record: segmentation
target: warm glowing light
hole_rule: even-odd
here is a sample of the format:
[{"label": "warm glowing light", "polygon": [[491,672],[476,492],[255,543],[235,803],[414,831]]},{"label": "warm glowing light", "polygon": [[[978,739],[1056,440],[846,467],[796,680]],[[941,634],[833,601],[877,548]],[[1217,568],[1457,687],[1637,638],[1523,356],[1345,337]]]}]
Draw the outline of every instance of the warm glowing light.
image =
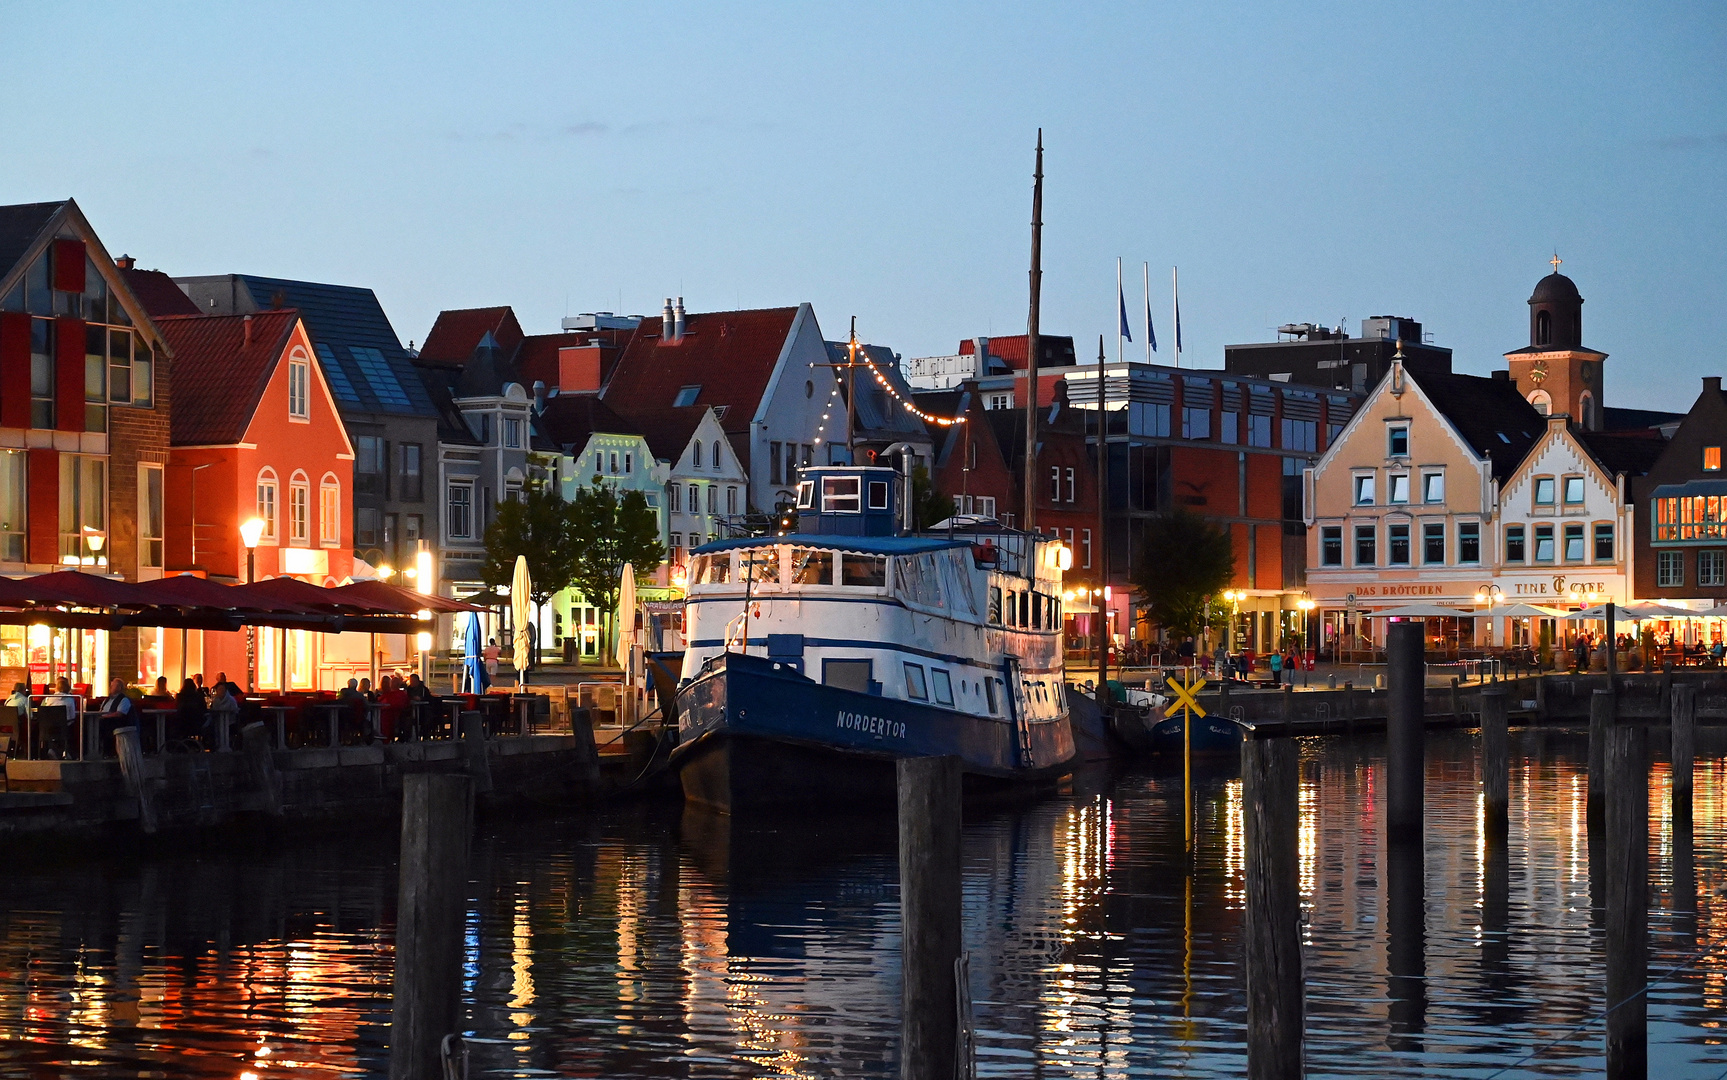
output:
[{"label": "warm glowing light", "polygon": [[245,547],[252,550],[259,544],[265,528],[265,523],[261,518],[253,517],[240,526],[241,537]]},{"label": "warm glowing light", "polygon": [[430,594],[435,586],[435,572],[433,568],[433,557],[430,549],[422,549],[416,556],[417,571],[416,580],[417,588],[423,593]]},{"label": "warm glowing light", "polygon": [[388,564],[384,564],[376,569],[376,574],[380,580],[387,580],[396,573]]},{"label": "warm glowing light", "polygon": [[428,632],[421,632],[416,636],[417,649],[422,652],[429,651],[432,645],[432,634]]}]

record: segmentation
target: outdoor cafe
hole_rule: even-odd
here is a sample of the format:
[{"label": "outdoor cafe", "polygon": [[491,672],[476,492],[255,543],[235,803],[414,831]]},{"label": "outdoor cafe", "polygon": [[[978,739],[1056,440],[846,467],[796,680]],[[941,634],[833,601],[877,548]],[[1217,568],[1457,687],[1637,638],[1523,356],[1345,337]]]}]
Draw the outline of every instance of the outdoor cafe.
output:
[{"label": "outdoor cafe", "polygon": [[[286,576],[246,585],[227,585],[192,575],[177,575],[138,584],[72,570],[0,581],[0,659],[30,660],[30,641],[44,641],[45,668],[29,662],[14,665],[0,712],[0,759],[100,759],[115,755],[115,730],[136,726],[143,753],[224,751],[236,747],[241,726],[259,721],[274,748],[323,747],[458,737],[464,713],[478,713],[489,734],[531,734],[538,699],[487,690],[484,669],[474,657],[462,693],[437,695],[415,674],[379,674],[366,694],[345,687],[268,689],[259,685],[261,643],[286,643],[288,633],[400,635],[428,644],[438,615],[481,611],[473,605],[370,580],[325,588]],[[109,633],[144,628],[246,635],[246,668],[229,672],[229,686],[198,686],[189,678],[128,691],[129,707],[111,698],[102,664],[81,664],[84,651],[103,651]],[[15,657],[5,651],[10,640],[22,643]]]}]

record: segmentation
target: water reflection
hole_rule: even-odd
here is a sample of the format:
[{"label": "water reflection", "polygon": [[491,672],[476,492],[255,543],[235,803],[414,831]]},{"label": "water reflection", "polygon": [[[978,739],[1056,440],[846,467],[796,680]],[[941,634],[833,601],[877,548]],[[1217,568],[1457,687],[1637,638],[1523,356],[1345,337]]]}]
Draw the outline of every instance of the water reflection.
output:
[{"label": "water reflection", "polygon": [[[894,1076],[899,1014],[895,830],[891,817],[738,821],[670,807],[632,807],[583,816],[486,822],[474,848],[466,979],[476,1075],[689,1077]],[[1567,732],[1513,732],[1509,837],[1491,844],[1482,829],[1474,739],[1466,732],[1435,737],[1427,753],[1427,842],[1394,860],[1384,845],[1382,744],[1372,738],[1304,742],[1298,833],[1310,1072],[1315,1075],[1487,1075],[1600,1016],[1604,987],[1602,944],[1592,909],[1583,740]],[[112,1073],[151,1076],[381,1076],[387,1067],[395,838],[386,831],[264,852],[211,850],[181,858],[43,868],[0,879],[0,1072],[46,1077]],[[1088,792],[974,817],[965,830],[965,926],[983,1076],[1235,1076],[1243,1072],[1240,947],[1243,883],[1240,783],[1228,763],[1195,769],[1198,853],[1189,873],[1182,851],[1180,773],[1136,772]],[[1699,762],[1693,819],[1672,819],[1664,760],[1651,773],[1651,972],[1690,965],[1650,990],[1652,1073],[1717,1077],[1727,1065],[1720,1020],[1727,1012],[1727,782],[1718,759]],[[1520,1067],[1567,1073],[1601,1070],[1602,1030],[1597,1023]]]}]

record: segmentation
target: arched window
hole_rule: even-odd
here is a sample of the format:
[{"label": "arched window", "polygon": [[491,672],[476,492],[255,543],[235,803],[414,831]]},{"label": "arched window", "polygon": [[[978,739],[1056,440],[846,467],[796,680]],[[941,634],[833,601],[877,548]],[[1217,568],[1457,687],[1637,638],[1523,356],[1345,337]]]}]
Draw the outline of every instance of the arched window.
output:
[{"label": "arched window", "polygon": [[279,540],[278,516],[279,498],[279,485],[277,474],[271,469],[267,467],[259,471],[256,488],[256,516],[264,522],[264,528],[260,542],[275,543]]},{"label": "arched window", "polygon": [[693,515],[699,513],[700,509],[700,494],[699,485],[691,482],[688,486],[688,513]]},{"label": "arched window", "polygon": [[327,472],[320,481],[319,526],[319,537],[322,546],[334,547],[340,545],[341,527],[340,501],[341,497],[340,484],[338,478],[332,473]]},{"label": "arched window", "polygon": [[291,478],[288,505],[288,531],[290,543],[303,545],[310,542],[310,485],[308,477],[304,472],[296,471]]},{"label": "arched window", "polygon": [[1595,406],[1595,401],[1591,393],[1585,392],[1579,398],[1579,421],[1585,429],[1592,429],[1596,426],[1594,420]]},{"label": "arched window", "polygon": [[1540,415],[1547,416],[1551,411],[1551,397],[1545,390],[1535,390],[1528,395],[1529,402]]},{"label": "arched window", "polygon": [[1535,337],[1535,344],[1539,346],[1550,345],[1552,340],[1551,329],[1551,314],[1546,311],[1541,311],[1536,314]]},{"label": "arched window", "polygon": [[703,467],[703,443],[699,440],[695,440],[693,444],[693,467],[699,469]]},{"label": "arched window", "polygon": [[717,439],[712,445],[712,465],[713,469],[717,470],[721,468],[721,447],[720,443]]}]

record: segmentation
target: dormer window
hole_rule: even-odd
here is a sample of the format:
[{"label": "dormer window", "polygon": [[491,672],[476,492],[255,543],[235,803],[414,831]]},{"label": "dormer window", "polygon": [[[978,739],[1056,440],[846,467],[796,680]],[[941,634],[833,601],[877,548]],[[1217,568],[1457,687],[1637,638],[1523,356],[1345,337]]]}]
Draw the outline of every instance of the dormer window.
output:
[{"label": "dormer window", "polygon": [[1702,467],[1703,471],[1720,471],[1722,457],[1721,446],[1707,446],[1703,448]]},{"label": "dormer window", "polygon": [[673,402],[674,407],[686,407],[694,405],[701,391],[700,384],[681,387]]},{"label": "dormer window", "polygon": [[1388,427],[1388,457],[1407,457],[1409,453],[1409,445],[1408,428],[1405,424]]}]

